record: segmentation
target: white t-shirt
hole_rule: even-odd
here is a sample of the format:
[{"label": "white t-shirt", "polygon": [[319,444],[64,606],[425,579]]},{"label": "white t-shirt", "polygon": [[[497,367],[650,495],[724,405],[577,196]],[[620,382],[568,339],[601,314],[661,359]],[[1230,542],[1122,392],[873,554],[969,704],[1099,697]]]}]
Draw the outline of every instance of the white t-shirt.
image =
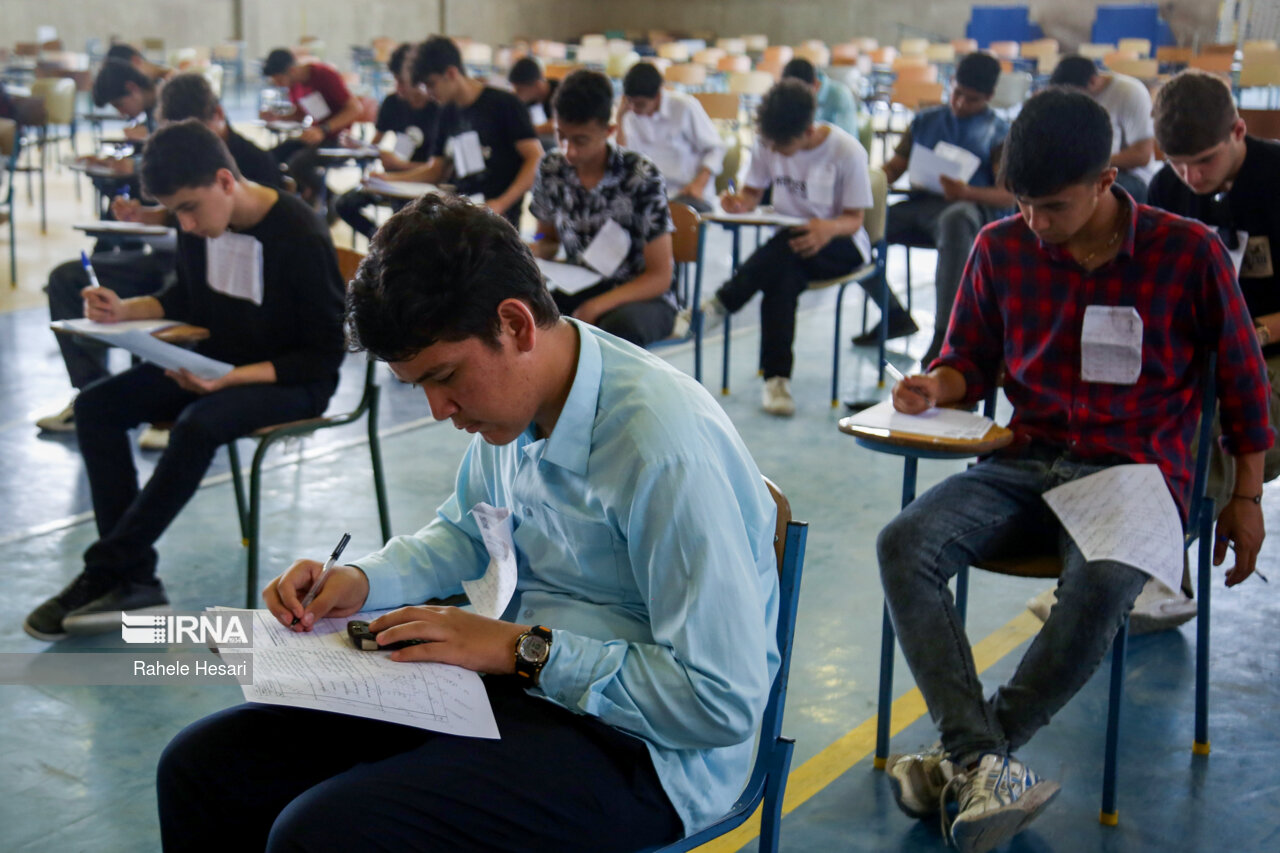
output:
[{"label": "white t-shirt", "polygon": [[[1113,136],[1112,147],[1113,154],[1137,142],[1154,138],[1151,95],[1141,80],[1128,76],[1112,72],[1107,75],[1110,79],[1109,84],[1093,97],[1107,112],[1111,120]],[[1139,177],[1148,184],[1160,167],[1153,156],[1146,165],[1126,171]]]},{"label": "white t-shirt", "polygon": [[[815,126],[830,128],[827,138],[813,150],[800,150],[789,156],[778,155],[757,141],[745,182],[750,188],[762,190],[772,185],[772,204],[777,213],[807,218],[831,219],[842,215],[845,209],[871,209],[873,201],[868,171],[868,155],[858,140],[841,129],[818,121]],[[863,227],[852,238],[865,261],[871,257],[870,240]]]},{"label": "white t-shirt", "polygon": [[[721,172],[726,146],[701,104],[693,97],[684,93],[665,89],[661,92],[661,103],[654,115],[642,116],[629,112],[623,116],[622,125],[627,147],[646,155],[658,168],[664,179],[669,195],[674,196],[696,177],[701,168],[706,167],[713,177]],[[705,200],[710,204],[715,198],[714,180],[708,180],[704,194]]]}]

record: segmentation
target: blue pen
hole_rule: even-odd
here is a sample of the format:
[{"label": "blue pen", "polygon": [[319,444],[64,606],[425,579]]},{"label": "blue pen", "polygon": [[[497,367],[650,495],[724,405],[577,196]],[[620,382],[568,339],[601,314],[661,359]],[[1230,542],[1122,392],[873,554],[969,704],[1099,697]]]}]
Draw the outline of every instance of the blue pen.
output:
[{"label": "blue pen", "polygon": [[101,287],[96,274],[87,254],[82,250],[80,254],[83,267],[90,283],[90,287]]},{"label": "blue pen", "polygon": [[127,183],[120,188],[119,197],[125,200],[130,200],[130,192]]}]

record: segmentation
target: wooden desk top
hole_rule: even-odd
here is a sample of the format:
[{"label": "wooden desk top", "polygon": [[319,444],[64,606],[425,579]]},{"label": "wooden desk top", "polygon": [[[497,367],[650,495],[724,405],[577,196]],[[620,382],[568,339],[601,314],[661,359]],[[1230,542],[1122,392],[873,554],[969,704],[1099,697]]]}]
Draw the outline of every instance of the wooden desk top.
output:
[{"label": "wooden desk top", "polygon": [[155,331],[152,336],[169,343],[179,345],[191,344],[208,339],[211,335],[207,328],[186,324],[171,326]]}]

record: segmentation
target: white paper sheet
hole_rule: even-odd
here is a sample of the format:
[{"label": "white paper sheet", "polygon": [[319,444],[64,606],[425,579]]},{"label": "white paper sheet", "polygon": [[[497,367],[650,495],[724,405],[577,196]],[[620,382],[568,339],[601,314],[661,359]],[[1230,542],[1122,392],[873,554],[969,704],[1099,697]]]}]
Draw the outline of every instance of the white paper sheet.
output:
[{"label": "white paper sheet", "polygon": [[486,168],[485,159],[478,132],[473,131],[467,131],[450,138],[447,144],[446,152],[452,159],[456,178],[463,178],[482,171]]},{"label": "white paper sheet", "polygon": [[331,114],[329,107],[321,93],[317,91],[308,94],[300,99],[299,104],[304,111],[312,118],[313,122],[321,122],[328,118]]},{"label": "white paper sheet", "polygon": [[86,319],[51,322],[51,327],[85,335],[113,346],[117,346],[165,369],[187,369],[197,376],[206,379],[217,379],[233,369],[231,365],[155,338],[152,334],[156,329],[178,324],[171,320],[145,321],[128,321],[123,323],[105,324],[94,323]]},{"label": "white paper sheet", "polygon": [[407,199],[415,199],[427,194],[436,194],[441,190],[434,184],[420,182],[398,181],[389,181],[373,176],[367,178],[364,184],[369,191],[392,198]]},{"label": "white paper sheet", "polygon": [[463,581],[462,585],[472,607],[477,614],[500,620],[515,591],[518,574],[510,510],[503,508],[497,508],[485,503],[478,503],[471,510],[491,559],[482,578],[472,581]]},{"label": "white paper sheet", "polygon": [[841,421],[852,425],[874,429],[890,430],[934,437],[961,440],[977,440],[984,437],[994,422],[989,418],[958,409],[940,408],[931,408],[918,415],[911,415],[896,411],[891,401],[885,401]]},{"label": "white paper sheet", "polygon": [[631,247],[631,236],[624,228],[611,218],[601,228],[583,253],[582,258],[585,263],[606,277],[612,276],[626,259]]},{"label": "white paper sheet", "polygon": [[342,146],[320,148],[316,150],[321,156],[331,158],[375,158],[379,156],[380,148],[364,145],[359,147],[348,147]]},{"label": "white paper sheet", "polygon": [[944,141],[940,141],[934,145],[934,153],[948,160],[959,164],[960,170],[958,176],[963,182],[968,183],[981,165],[981,159],[974,153],[957,145]]},{"label": "white paper sheet", "polygon": [[261,306],[264,286],[263,271],[263,248],[261,242],[253,236],[226,231],[218,238],[206,238],[207,268],[208,285],[215,291],[234,298],[250,301],[256,306]]},{"label": "white paper sheet", "polygon": [[556,289],[570,295],[580,292],[600,282],[603,278],[597,272],[582,266],[540,259],[536,259],[536,263],[540,271],[547,280],[548,289]]},{"label": "white paper sheet", "polygon": [[161,225],[157,225],[111,220],[99,220],[101,221],[78,223],[72,225],[73,229],[83,231],[87,233],[103,233],[134,236],[164,236],[176,233],[175,229]]},{"label": "white paper sheet", "polygon": [[1133,306],[1114,306],[1088,305],[1083,318],[1081,337],[1081,367],[1083,381],[1113,384],[1134,384],[1140,376],[1142,365],[1143,320]]},{"label": "white paper sheet", "polygon": [[916,142],[912,147],[909,164],[909,182],[912,187],[925,190],[940,195],[944,194],[939,176],[945,175],[960,180],[963,169],[962,164],[942,156],[932,150]]},{"label": "white paper sheet", "polygon": [[1183,572],[1183,531],[1175,503],[1157,466],[1152,464],[1115,466],[1055,488],[1045,493],[1043,497],[1087,560],[1112,560],[1132,566],[1159,580],[1171,589],[1180,589]]},{"label": "white paper sheet", "polygon": [[[402,132],[397,132],[395,137],[394,148],[394,153],[403,160],[409,160],[414,152],[421,143],[421,139],[416,139],[409,131],[418,130],[417,128],[409,128]],[[417,136],[421,137],[421,131],[419,130]]]},{"label": "white paper sheet", "polygon": [[133,331],[142,331],[149,334],[168,327],[179,325],[179,322],[171,319],[133,320],[114,323],[100,323],[84,318],[70,319],[51,322],[52,328],[90,336],[100,339]]},{"label": "white paper sheet", "polygon": [[349,617],[319,620],[311,633],[292,632],[265,610],[255,610],[253,629],[253,684],[241,685],[246,701],[316,709],[407,725],[462,736],[496,739],[500,736],[484,686],[478,674],[455,666],[425,662],[394,662],[386,652],[356,650],[346,637],[346,623],[351,620],[373,621],[381,612],[355,614]]},{"label": "white paper sheet", "polygon": [[770,207],[760,207],[746,213],[728,213],[717,203],[713,211],[704,217],[713,221],[729,223],[738,222],[759,223],[780,227],[790,227],[807,225],[808,220],[802,217],[793,216],[777,213]]}]

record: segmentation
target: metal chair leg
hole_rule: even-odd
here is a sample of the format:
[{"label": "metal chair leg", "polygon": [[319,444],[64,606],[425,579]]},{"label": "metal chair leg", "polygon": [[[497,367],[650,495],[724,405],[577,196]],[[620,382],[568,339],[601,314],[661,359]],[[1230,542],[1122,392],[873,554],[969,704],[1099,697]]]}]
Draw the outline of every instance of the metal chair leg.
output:
[{"label": "metal chair leg", "polygon": [[380,389],[375,386],[371,391],[370,408],[368,414],[368,435],[374,478],[375,491],[379,516],[380,527],[384,545],[391,537],[391,525],[383,469],[378,428],[378,406]]},{"label": "metal chair leg", "polygon": [[261,486],[261,469],[263,460],[270,443],[270,439],[261,439],[255,453],[251,466],[249,496],[247,548],[246,595],[246,608],[252,609],[256,605],[257,597],[258,574]]},{"label": "metal chair leg", "polygon": [[894,658],[896,638],[887,602],[883,610],[877,716],[876,743],[873,765],[876,770],[884,770],[887,762],[890,734]]},{"label": "metal chair leg", "polygon": [[1105,751],[1102,802],[1099,819],[1104,825],[1115,826],[1118,822],[1118,812],[1116,808],[1118,748],[1128,627],[1127,615],[1116,635],[1113,646],[1110,680],[1110,689]]},{"label": "metal chair leg", "polygon": [[838,392],[839,386],[839,376],[841,356],[842,305],[847,285],[841,284],[838,290],[835,316],[833,350],[833,361],[831,387],[831,405],[833,409],[839,406]]},{"label": "metal chair leg", "polygon": [[240,459],[235,439],[227,444],[227,447],[234,488],[238,519],[242,536],[242,546],[248,546],[248,525],[246,501]]},{"label": "metal chair leg", "polygon": [[1195,697],[1195,736],[1192,750],[1194,754],[1207,756],[1210,752],[1210,743],[1207,729],[1210,628],[1211,556],[1213,537],[1214,501],[1207,497],[1202,500],[1198,548],[1196,674]]}]

